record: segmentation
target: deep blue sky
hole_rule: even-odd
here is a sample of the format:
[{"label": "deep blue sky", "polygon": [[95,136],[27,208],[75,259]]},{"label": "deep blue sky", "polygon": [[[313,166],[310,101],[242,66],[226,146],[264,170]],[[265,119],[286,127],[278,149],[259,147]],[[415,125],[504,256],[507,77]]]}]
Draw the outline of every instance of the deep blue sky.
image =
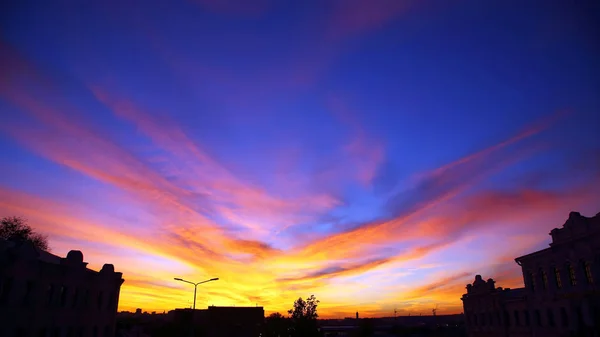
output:
[{"label": "deep blue sky", "polygon": [[[93,263],[123,258],[106,251],[131,248],[139,253],[119,267],[140,279],[131,286],[137,296],[123,294],[123,308],[147,305],[159,310],[174,306],[174,302],[145,293],[174,265],[192,266],[184,272],[229,274],[232,286],[215,289],[215,301],[261,301],[279,311],[301,286],[325,296],[327,315],[341,313],[355,299],[336,290],[356,291],[357,279],[367,283],[385,273],[387,300],[361,298],[367,311],[376,315],[393,307],[393,299],[414,296],[410,311],[427,306],[418,285],[445,276],[462,284],[466,275],[484,270],[518,283],[518,270],[511,265],[491,270],[489,258],[506,263],[504,257],[544,246],[547,230],[560,225],[569,210],[576,209],[589,216],[598,212],[600,95],[599,5],[591,1],[575,4],[564,1],[347,1],[199,0],[195,1],[9,1],[1,7],[0,151],[3,155],[0,184],[5,200],[0,215],[24,215],[49,234],[59,253],[65,253],[74,243],[92,252],[85,256]],[[495,233],[515,242],[516,249],[465,255],[465,250],[484,251]],[[255,266],[256,283],[235,277],[238,264]],[[449,312],[458,310],[460,300],[443,292],[438,296]],[[133,267],[135,263],[158,271],[149,276]],[[406,288],[393,288],[394,281],[406,284]]]}]

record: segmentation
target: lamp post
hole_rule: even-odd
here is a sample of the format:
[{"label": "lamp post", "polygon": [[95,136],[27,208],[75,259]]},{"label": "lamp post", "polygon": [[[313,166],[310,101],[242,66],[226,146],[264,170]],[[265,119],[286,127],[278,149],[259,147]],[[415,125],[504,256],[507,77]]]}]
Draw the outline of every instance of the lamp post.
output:
[{"label": "lamp post", "polygon": [[194,295],[193,310],[195,310],[196,302],[196,294],[197,286],[200,284],[206,283],[208,282],[220,280],[218,278],[214,278],[196,283],[179,278],[174,278],[174,280],[183,282],[188,283],[194,285]]}]

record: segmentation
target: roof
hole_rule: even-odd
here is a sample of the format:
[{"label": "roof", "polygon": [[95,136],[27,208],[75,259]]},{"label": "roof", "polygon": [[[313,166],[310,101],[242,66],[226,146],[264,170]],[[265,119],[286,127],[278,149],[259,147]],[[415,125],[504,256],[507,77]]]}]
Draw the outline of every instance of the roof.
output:
[{"label": "roof", "polygon": [[536,256],[537,255],[541,255],[551,250],[551,247],[550,247],[534,252],[528,254],[515,258],[515,261],[518,263],[520,260]]}]

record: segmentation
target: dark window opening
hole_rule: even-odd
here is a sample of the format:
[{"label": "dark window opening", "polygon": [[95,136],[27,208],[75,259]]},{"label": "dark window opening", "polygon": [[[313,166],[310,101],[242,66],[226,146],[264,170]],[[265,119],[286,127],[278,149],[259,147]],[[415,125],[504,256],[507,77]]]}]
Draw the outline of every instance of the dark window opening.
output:
[{"label": "dark window opening", "polygon": [[478,324],[478,318],[477,314],[474,314],[473,317],[473,322],[476,327]]},{"label": "dark window opening", "polygon": [[593,284],[593,277],[591,269],[591,265],[589,262],[585,261],[582,262],[584,271],[586,278],[588,284]]},{"label": "dark window opening", "polygon": [[530,324],[530,316],[529,311],[525,310],[523,312],[525,323],[526,326],[529,326]]},{"label": "dark window opening", "polygon": [[72,335],[74,335],[73,331],[73,327],[69,327],[66,334],[66,337],[75,337]]},{"label": "dark window opening", "polygon": [[535,310],[535,322],[537,326],[542,326],[541,317],[540,311],[539,310]]},{"label": "dark window opening", "polygon": [[568,325],[568,315],[566,309],[563,307],[560,308],[561,318],[561,322],[563,327],[567,327]]},{"label": "dark window opening", "polygon": [[542,278],[542,285],[544,290],[547,289],[548,289],[548,280],[547,275],[545,271],[540,269],[540,273]]},{"label": "dark window opening", "polygon": [[85,309],[86,308],[87,308],[89,303],[90,291],[91,290],[87,289],[85,291],[83,304]]},{"label": "dark window opening", "polygon": [[510,326],[510,319],[508,311],[504,311],[504,322],[505,326]]},{"label": "dark window opening", "polygon": [[51,305],[53,301],[54,291],[54,286],[50,284],[47,288],[47,304],[50,305]]},{"label": "dark window opening", "polygon": [[104,331],[103,336],[106,337],[110,337],[110,328],[107,324],[104,328]]},{"label": "dark window opening", "polygon": [[552,309],[548,309],[547,312],[548,324],[550,327],[554,327],[555,325],[554,317],[554,313],[553,313]]},{"label": "dark window opening", "polygon": [[107,303],[107,307],[110,311],[113,308],[114,304],[114,292],[110,292],[109,295]]},{"label": "dark window opening", "polygon": [[45,328],[41,328],[43,329],[40,329],[39,337],[47,337],[47,329]]},{"label": "dark window opening", "polygon": [[4,280],[0,280],[0,303],[8,303],[9,301],[10,295],[11,289],[12,291],[13,279],[11,278],[5,278]]},{"label": "dark window opening", "polygon": [[518,311],[516,309],[514,312],[514,316],[515,326],[520,326],[520,316]]},{"label": "dark window opening", "polygon": [[72,304],[72,308],[76,308],[78,304],[79,296],[79,289],[77,288],[75,288],[73,296]]},{"label": "dark window opening", "polygon": [[492,313],[488,313],[488,315],[489,325],[492,326],[494,325],[493,318],[493,317]]},{"label": "dark window opening", "polygon": [[66,306],[67,298],[67,289],[65,286],[61,286],[60,291],[60,305],[61,307],[65,307]]},{"label": "dark window opening", "polygon": [[92,332],[92,336],[94,337],[98,337],[98,327],[96,326],[94,326]]},{"label": "dark window opening", "polygon": [[583,325],[583,315],[581,307],[577,307],[575,311],[576,311],[576,314],[577,322],[579,326]]},{"label": "dark window opening", "polygon": [[569,278],[571,286],[576,286],[576,278],[575,271],[571,264],[567,264],[567,269],[569,274]]},{"label": "dark window opening", "polygon": [[53,333],[53,335],[51,336],[56,337],[61,337],[61,329],[59,328],[54,328]]},{"label": "dark window opening", "polygon": [[100,309],[102,307],[103,293],[101,290],[98,294],[97,303],[97,308]]},{"label": "dark window opening", "polygon": [[25,293],[23,298],[23,302],[25,305],[29,304],[34,287],[34,282],[32,281],[27,281],[26,286]]},{"label": "dark window opening", "polygon": [[529,273],[529,283],[531,291],[535,291],[535,285],[536,287],[535,280],[535,275],[533,273]]},{"label": "dark window opening", "polygon": [[555,267],[554,266],[555,279],[557,288],[560,289],[562,288],[562,283],[559,269]]},{"label": "dark window opening", "polygon": [[486,325],[486,318],[484,313],[483,313],[481,314],[480,315],[481,325],[484,326]]}]

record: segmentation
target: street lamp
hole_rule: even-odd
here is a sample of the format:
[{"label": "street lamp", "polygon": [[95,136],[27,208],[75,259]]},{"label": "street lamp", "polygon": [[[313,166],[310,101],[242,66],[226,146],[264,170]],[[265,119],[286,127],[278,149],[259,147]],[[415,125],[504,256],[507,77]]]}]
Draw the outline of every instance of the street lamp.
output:
[{"label": "street lamp", "polygon": [[174,278],[174,280],[183,282],[188,283],[194,285],[194,297],[193,308],[195,311],[196,299],[196,294],[197,286],[200,284],[219,280],[219,278],[214,278],[200,282],[195,283],[190,281],[185,280],[180,278]]}]

